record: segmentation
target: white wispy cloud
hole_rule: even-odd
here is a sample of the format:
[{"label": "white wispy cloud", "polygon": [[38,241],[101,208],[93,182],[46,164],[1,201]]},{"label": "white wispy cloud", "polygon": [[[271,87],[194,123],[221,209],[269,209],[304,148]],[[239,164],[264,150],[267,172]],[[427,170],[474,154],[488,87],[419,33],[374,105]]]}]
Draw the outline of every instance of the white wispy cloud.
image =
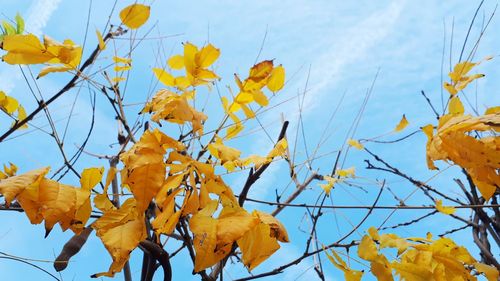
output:
[{"label": "white wispy cloud", "polygon": [[41,35],[44,28],[50,19],[53,13],[58,7],[61,1],[62,0],[40,0],[34,2],[30,7],[27,14],[26,19],[26,26],[28,31],[36,35]]},{"label": "white wispy cloud", "polygon": [[[323,53],[317,54],[317,59],[312,63],[313,67],[311,73],[311,77],[322,77],[322,79],[315,81],[314,85],[306,97],[302,114],[305,117],[323,104],[322,99],[329,89],[334,88],[342,71],[345,71],[352,65],[361,63],[374,47],[394,30],[399,16],[405,5],[405,1],[395,1],[387,6],[373,12],[364,20],[349,28],[339,36],[334,38],[320,39],[325,37],[322,30],[317,35],[317,43],[331,48],[325,48]],[[275,190],[269,188],[277,179],[271,176],[264,176],[252,187],[251,194],[257,198],[264,198],[269,192]],[[291,102],[280,108],[280,111],[285,112],[287,120],[296,120],[298,113],[296,102]],[[254,153],[262,153],[263,149],[271,146],[267,138],[258,138],[250,150]],[[276,118],[276,111],[271,111],[265,118],[264,123],[269,123]],[[279,167],[276,165],[272,165],[266,175],[274,175]],[[299,81],[287,86],[291,89],[300,88]],[[244,181],[243,177],[236,181],[237,187]]]}]

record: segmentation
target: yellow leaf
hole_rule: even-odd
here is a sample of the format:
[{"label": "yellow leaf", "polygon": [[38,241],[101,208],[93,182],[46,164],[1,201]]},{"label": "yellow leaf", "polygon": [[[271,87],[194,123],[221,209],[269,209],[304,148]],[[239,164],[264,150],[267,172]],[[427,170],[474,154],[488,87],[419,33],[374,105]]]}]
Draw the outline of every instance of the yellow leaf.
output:
[{"label": "yellow leaf", "polygon": [[329,195],[331,190],[337,182],[338,180],[339,179],[328,176],[323,176],[323,179],[327,181],[327,184],[320,184],[320,187],[324,190],[327,195]]},{"label": "yellow leaf", "polygon": [[394,234],[384,234],[380,235],[380,241],[379,239],[380,244],[380,248],[388,248],[386,247],[393,248],[397,248],[398,252],[398,256],[399,255],[404,252],[407,248],[411,246],[411,243],[410,243],[405,239],[398,236]]},{"label": "yellow leaf", "polygon": [[[10,177],[0,180],[0,192],[4,197],[6,207],[9,207],[11,203],[16,198],[24,209],[25,209],[22,202],[24,200],[17,198],[19,195],[23,196],[23,192],[27,189],[28,193],[24,194],[28,196],[35,191],[34,190],[38,191],[38,186],[40,182],[43,178],[49,171],[49,167],[39,169],[35,170],[16,176]],[[26,214],[30,217],[28,213]],[[37,192],[36,193],[37,198]]]},{"label": "yellow leaf", "polygon": [[183,189],[179,188],[169,194],[162,202],[161,206],[158,206],[161,208],[161,212],[157,214],[156,218],[153,221],[151,225],[157,234],[171,234],[175,228],[181,215],[181,211],[174,212],[175,204],[175,196],[179,194]]},{"label": "yellow leaf", "polygon": [[272,255],[276,251],[280,248],[280,246],[275,238],[271,236],[271,230],[270,226],[264,223],[259,223],[257,226],[253,227],[250,231],[246,232],[244,236],[237,241],[238,245],[242,252],[242,262],[250,271],[260,264]]},{"label": "yellow leaf", "polygon": [[211,44],[209,44],[204,47],[198,52],[197,53],[195,57],[196,64],[197,66],[202,68],[206,68],[213,64],[216,61],[220,54],[220,50],[216,48]]},{"label": "yellow leaf", "polygon": [[456,95],[458,92],[455,87],[451,84],[447,82],[444,82],[443,87],[444,85],[444,87],[450,94],[452,96]]},{"label": "yellow leaf", "polygon": [[[198,192],[196,188],[194,188],[185,194],[184,202],[181,209],[181,214],[182,216],[186,216],[190,214],[196,214],[199,210],[200,208]],[[189,179],[190,181],[191,186],[196,186],[194,175],[194,171],[191,171]]]},{"label": "yellow leaf", "polygon": [[175,123],[182,124],[186,122],[191,122],[193,127],[193,133],[202,135],[203,131],[203,126],[202,124],[208,117],[204,114],[195,110],[188,102],[188,101],[184,96],[176,94],[168,90],[160,90],[145,107],[142,112],[154,113],[150,119],[155,122],[160,122],[160,120],[164,120]]},{"label": "yellow leaf", "polygon": [[184,68],[184,59],[182,55],[175,55],[171,57],[170,57],[167,62],[170,68],[177,70]]},{"label": "yellow leaf", "polygon": [[359,150],[361,150],[365,147],[358,141],[353,139],[349,139],[347,142],[348,145],[353,147]]},{"label": "yellow leaf", "polygon": [[[449,161],[463,168],[469,174],[484,198],[489,200],[500,184],[500,179],[496,173],[498,167],[497,163],[500,163],[500,155],[498,152],[500,148],[499,136],[487,136],[480,138],[473,137],[468,133],[474,131],[498,131],[500,127],[500,114],[491,114],[475,117],[469,115],[453,114],[448,114],[440,117],[437,133],[428,140],[427,145],[427,156],[429,169],[435,168],[432,161],[442,160]],[[426,134],[431,135],[431,129]]]},{"label": "yellow leaf", "polygon": [[225,139],[229,140],[229,139],[233,138],[239,134],[244,128],[244,126],[240,124],[242,123],[238,123],[229,127],[226,131],[226,135]]},{"label": "yellow leaf", "polygon": [[259,90],[257,91],[252,92],[253,98],[260,106],[266,106],[269,104],[269,100],[268,99],[264,94],[262,91]]},{"label": "yellow leaf", "polygon": [[[174,79],[175,86],[180,89],[185,89],[190,86],[190,80],[183,76],[179,76]],[[186,99],[193,99],[194,97],[194,91],[191,91],[189,92],[182,93],[184,97],[185,95]]]},{"label": "yellow leaf", "polygon": [[454,67],[453,71],[449,73],[449,77],[450,77],[452,81],[459,81],[463,77],[476,65],[478,64],[466,61],[465,62],[457,63]]},{"label": "yellow leaf", "polygon": [[284,157],[286,153],[288,145],[286,138],[282,138],[282,139],[278,141],[272,150],[268,153],[267,157],[272,159],[273,158],[280,156]]},{"label": "yellow leaf", "polygon": [[488,108],[487,108],[484,114],[485,115],[492,114],[496,114],[500,113],[500,106],[496,106]]},{"label": "yellow leaf", "polygon": [[480,273],[484,274],[486,277],[488,281],[497,281],[499,277],[499,272],[495,267],[481,263],[477,262],[473,264],[476,270]]},{"label": "yellow leaf", "polygon": [[250,119],[255,118],[255,114],[253,110],[248,107],[247,105],[243,104],[240,105],[246,117],[246,118]]},{"label": "yellow leaf", "polygon": [[456,210],[455,209],[454,207],[444,207],[442,204],[442,200],[437,200],[435,201],[436,205],[436,208],[439,212],[447,215],[454,214]]},{"label": "yellow leaf", "polygon": [[45,76],[50,73],[59,72],[66,72],[74,69],[74,68],[66,66],[50,66],[42,69],[38,75],[37,78],[40,78]]},{"label": "yellow leaf", "polygon": [[285,69],[280,64],[279,66],[274,68],[271,72],[269,78],[267,82],[267,86],[270,91],[275,92],[276,92],[282,89],[284,85],[285,79]]},{"label": "yellow leaf", "polygon": [[0,109],[1,109],[7,113],[8,115],[12,115],[19,107],[20,106],[18,101],[14,98],[6,95],[2,92],[0,92]]},{"label": "yellow leaf", "polygon": [[100,31],[96,29],[96,35],[98,39],[98,44],[99,48],[101,51],[106,49],[106,45],[103,39],[102,35]]},{"label": "yellow leaf", "polygon": [[[25,110],[23,106],[21,105],[19,105],[18,110],[18,122],[23,120],[26,119],[27,115]],[[25,124],[24,125],[19,128],[21,129],[25,129],[29,127],[27,126],[29,125]]]},{"label": "yellow leaf", "polygon": [[394,131],[397,132],[401,131],[408,126],[409,123],[406,118],[404,114],[402,118],[395,128]]},{"label": "yellow leaf", "polygon": [[122,81],[124,81],[127,79],[123,77],[113,77],[112,80],[112,82],[116,84]]},{"label": "yellow leaf", "polygon": [[100,210],[104,212],[109,211],[107,210],[115,209],[115,207],[111,201],[109,200],[107,192],[109,186],[114,179],[116,175],[117,169],[113,167],[109,169],[106,177],[106,181],[103,192],[102,194],[97,194],[94,198],[94,205]]},{"label": "yellow leaf", "polygon": [[246,104],[251,102],[254,101],[254,95],[248,92],[241,92],[235,97],[234,102],[235,102],[239,104]]},{"label": "yellow leaf", "polygon": [[90,216],[90,212],[86,212],[88,216],[83,216],[80,221],[75,221],[75,216],[78,210],[82,208],[84,204],[90,205],[90,190],[86,190],[67,185],[62,184],[56,181],[46,179],[42,179],[39,186],[39,197],[38,201],[40,205],[40,211],[45,221],[46,236],[48,235],[55,224],[59,222],[63,231],[76,224],[80,225],[74,229],[82,229],[84,225]]},{"label": "yellow leaf", "polygon": [[384,255],[378,255],[371,263],[371,272],[376,276],[378,281],[393,281],[394,279],[392,273],[392,269],[391,265],[387,259]]},{"label": "yellow leaf", "polygon": [[[93,278],[104,276],[113,277],[115,273],[120,272],[127,261],[128,261],[131,251],[135,249],[139,243],[147,238],[146,228],[143,214],[139,215],[133,207],[133,203],[132,201],[129,206],[126,201],[120,210],[111,210],[107,212],[91,226],[96,230],[97,235],[101,240],[112,257],[113,261],[109,268],[108,272],[105,272],[92,275]],[[121,218],[118,220],[109,220],[107,217],[109,213],[113,213],[113,217]],[[113,223],[104,222],[100,223],[103,219]]]},{"label": "yellow leaf", "polygon": [[370,236],[366,235],[364,235],[358,247],[358,248],[357,252],[359,257],[365,260],[369,261],[373,261],[377,258],[378,254],[377,246]]},{"label": "yellow leaf", "polygon": [[363,275],[363,272],[361,271],[354,270],[347,266],[347,265],[336,252],[332,249],[331,251],[332,255],[328,254],[328,253],[325,249],[325,254],[326,254],[330,262],[337,268],[344,272],[344,277],[346,281],[360,281]]},{"label": "yellow leaf", "polygon": [[143,25],[148,19],[150,15],[150,7],[145,5],[139,4],[133,4],[126,7],[120,12],[120,18],[123,23],[127,26],[132,29],[136,29]]},{"label": "yellow leaf", "polygon": [[271,162],[272,159],[271,159],[267,157],[256,155],[251,155],[241,160],[243,164],[243,166],[247,166],[253,163],[255,169],[259,169],[261,166]]},{"label": "yellow leaf", "polygon": [[277,238],[278,241],[285,242],[289,242],[289,240],[287,232],[285,228],[282,223],[273,216],[269,214],[260,211],[254,210],[253,215],[259,218],[261,222],[270,226],[271,230],[270,235],[273,237]]},{"label": "yellow leaf", "polygon": [[9,161],[9,163],[10,166],[8,168],[5,164],[3,165],[4,171],[7,177],[11,177],[16,175],[18,168],[16,165],[10,162]]},{"label": "yellow leaf", "polygon": [[[459,92],[466,88],[468,84],[479,78],[484,77],[484,74],[475,74],[467,76],[467,75],[473,67],[481,63],[482,62],[475,63],[467,61],[461,62],[456,64],[452,72],[449,73],[449,77],[451,78],[451,84],[447,82],[444,83],[444,87],[450,94],[452,96],[456,95]],[[484,59],[487,60],[489,59]]]},{"label": "yellow leaf", "polygon": [[158,80],[164,84],[164,85],[172,87],[175,86],[175,79],[171,74],[167,72],[162,69],[158,68],[153,68],[153,71]]},{"label": "yellow leaf", "polygon": [[132,60],[129,58],[125,58],[116,56],[112,56],[114,57],[112,58],[114,63],[117,63],[130,64]]},{"label": "yellow leaf", "polygon": [[178,143],[158,130],[146,131],[138,142],[133,145],[127,152],[121,154],[120,159],[125,165],[126,178],[122,179],[122,184],[129,186],[132,193],[137,201],[137,208],[140,212],[146,210],[153,197],[158,193],[162,186],[166,173],[166,166],[163,160],[166,149],[176,147],[181,147]]},{"label": "yellow leaf", "polygon": [[121,66],[117,65],[114,67],[114,71],[117,72],[127,71],[131,69],[132,68],[131,65],[125,65]]},{"label": "yellow leaf", "polygon": [[355,167],[350,167],[352,168],[344,169],[340,169],[335,172],[336,175],[340,177],[346,178],[347,177],[354,177],[355,175]]},{"label": "yellow leaf", "polygon": [[198,53],[198,48],[194,45],[188,42],[187,42],[185,43],[184,44],[184,56],[183,54],[184,62],[184,67],[186,68],[186,72],[192,76],[195,72],[196,68],[195,58],[197,53]]},{"label": "yellow leaf", "polygon": [[464,112],[464,107],[458,96],[455,96],[450,99],[450,100],[448,109],[450,114],[455,114],[462,115]]},{"label": "yellow leaf", "polygon": [[372,226],[368,230],[368,232],[370,236],[373,240],[378,240],[376,241],[380,240],[380,236],[379,236],[377,228],[376,228]]},{"label": "yellow leaf", "polygon": [[217,220],[217,245],[222,246],[229,245],[240,238],[248,231],[260,223],[257,217],[253,216],[247,212],[243,208],[224,216],[222,214]]},{"label": "yellow leaf", "polygon": [[84,190],[90,190],[101,181],[103,174],[104,170],[104,166],[100,168],[88,168],[83,171],[81,175],[80,181],[81,187]]},{"label": "yellow leaf", "polygon": [[396,272],[398,274],[406,281],[427,281],[432,280],[432,272],[430,268],[425,266],[411,263],[398,263],[392,262],[392,266]]},{"label": "yellow leaf", "polygon": [[196,254],[195,261],[194,272],[198,272],[215,264],[223,258],[228,253],[216,251],[217,239],[216,237],[217,233],[217,220],[211,217],[213,212],[217,206],[217,201],[212,201],[203,209],[192,217],[189,224],[191,230],[194,236],[193,243]]},{"label": "yellow leaf", "polygon": [[267,60],[259,63],[253,66],[250,70],[249,77],[248,79],[253,81],[255,82],[259,82],[262,80],[267,78],[271,73],[273,69],[273,61],[271,60]]},{"label": "yellow leaf", "polygon": [[229,161],[233,161],[239,159],[241,152],[237,149],[226,146],[221,142],[223,141],[217,141],[219,142],[212,143],[207,146],[208,149],[211,154],[218,159],[221,160],[221,164],[223,164]]},{"label": "yellow leaf", "polygon": [[8,35],[3,38],[3,50],[9,52],[1,58],[8,64],[36,64],[48,62],[50,60],[55,58],[57,55],[47,50],[45,47],[36,36],[32,34],[21,35],[15,34],[17,35]]}]

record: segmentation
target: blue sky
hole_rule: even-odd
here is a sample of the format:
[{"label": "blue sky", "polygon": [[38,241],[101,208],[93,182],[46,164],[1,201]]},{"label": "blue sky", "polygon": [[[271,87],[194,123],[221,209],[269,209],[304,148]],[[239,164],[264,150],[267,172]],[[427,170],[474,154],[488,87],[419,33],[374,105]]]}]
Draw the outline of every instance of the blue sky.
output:
[{"label": "blue sky", "polygon": [[[220,48],[222,54],[214,69],[224,79],[219,83],[222,93],[227,95],[226,85],[233,86],[232,73],[244,74],[255,62],[264,37],[264,44],[258,60],[272,59],[286,67],[288,79],[285,87],[272,101],[274,109],[259,116],[260,120],[273,139],[279,133],[281,116],[290,121],[289,142],[294,143],[297,124],[298,101],[295,97],[306,89],[303,111],[306,140],[298,139],[297,162],[303,161],[307,151],[312,152],[326,128],[330,137],[318,149],[318,156],[339,149],[369,87],[378,73],[370,100],[355,136],[359,138],[368,138],[391,131],[404,113],[411,124],[405,131],[410,132],[436,120],[420,93],[423,89],[435,105],[441,107],[441,72],[443,48],[445,42],[444,76],[450,67],[450,43],[452,23],[454,27],[451,62],[456,63],[470,21],[479,1],[304,1],[295,0],[271,1],[168,1],[156,0],[153,4],[150,21],[138,31],[138,38],[152,28],[149,38],[166,37],[162,40],[145,40],[133,57],[133,68],[127,88],[127,104],[141,103],[146,99],[151,85],[151,68],[163,64],[166,56],[181,52],[182,42],[189,41],[199,45],[209,42]],[[68,37],[79,44],[83,44],[89,1],[50,0],[28,1],[2,0],[2,17],[11,18],[18,12],[25,18],[27,31],[40,35],[46,34],[60,41]],[[4,211],[0,216],[3,225],[0,229],[0,251],[39,260],[53,260],[71,233],[61,233],[56,227],[47,239],[43,240],[44,226],[31,226],[24,215]],[[3,143],[0,147],[3,162],[12,161],[23,171],[49,165],[55,170],[62,163],[57,148],[47,135],[36,131]],[[468,89],[472,101],[477,97],[479,110],[499,103],[497,82],[500,78],[498,59],[500,39],[495,32],[500,29],[500,24],[496,16],[481,41],[476,58],[494,55],[494,59],[481,65],[477,70],[487,75]],[[421,134],[395,145],[366,144],[369,148],[409,174],[425,181],[435,175],[425,166],[425,137]],[[88,128],[91,109],[88,90],[81,88],[66,95],[50,107],[59,130],[63,130],[74,100],[76,104],[66,142],[66,150],[73,152]],[[97,238],[93,237],[61,276],[66,280],[87,280],[89,275],[106,270],[111,260]],[[301,254],[305,235],[301,230],[307,226],[302,210],[289,210],[279,215],[289,231],[292,240],[254,272],[266,271]],[[111,154],[117,149],[108,145],[116,142],[116,123],[104,99],[98,97],[95,130],[87,151],[98,154]],[[274,163],[250,192],[250,198],[273,200],[275,190],[289,192],[286,162]],[[0,89],[20,100],[28,111],[36,107],[18,68],[0,63]],[[325,214],[319,240],[326,245],[348,231],[350,221],[356,222],[366,211],[338,211]],[[370,158],[365,152],[350,151],[344,167],[356,166],[360,184],[365,178],[378,179],[386,178],[392,191],[403,197],[411,193],[415,187],[389,175],[364,170],[363,160]],[[95,30],[104,28],[114,0],[92,2],[85,55],[96,45]],[[460,225],[442,215],[436,215],[415,226],[399,229],[396,233],[406,236],[424,236],[429,230],[436,234]],[[334,204],[371,205],[376,189],[367,187],[367,192],[345,186],[334,190],[331,199]],[[0,259],[0,271],[5,279],[51,280],[37,271],[16,262]],[[273,144],[261,129],[247,137],[234,140],[230,145],[244,149],[245,153],[265,154]],[[288,280],[306,280],[316,278],[312,267],[315,260],[309,259],[286,272],[280,278]],[[68,79],[68,74],[51,74],[37,81],[45,97],[52,96]],[[458,190],[451,180],[459,170],[451,168],[431,180],[431,184],[445,193],[457,196]],[[185,253],[173,258],[174,278],[180,280],[199,279],[190,275],[191,262]],[[486,1],[473,28],[467,50],[471,49],[479,34],[482,19],[493,11],[496,1]],[[214,92],[208,105],[210,119],[205,128],[214,127],[222,115]],[[369,226],[378,224],[387,217],[387,212],[377,211],[351,239],[358,239]],[[327,174],[335,159],[334,153],[315,161],[311,167]],[[386,224],[391,225],[425,214],[412,211],[398,211]],[[477,255],[468,230],[453,234],[452,238],[469,247]],[[226,178],[236,192],[241,189],[247,173],[237,173]],[[300,203],[315,199],[321,191],[315,182],[296,202]],[[102,166],[108,164],[85,154],[76,167]],[[328,280],[343,280],[341,273],[325,262],[325,270]],[[339,102],[344,92],[345,98],[335,119],[327,129],[325,121]],[[132,254],[132,269],[135,276],[140,275],[140,251]],[[119,24],[117,12],[133,1],[119,1],[110,23]],[[240,266],[232,266],[226,276],[241,277],[247,274]],[[417,193],[408,200],[408,204],[432,204]],[[382,195],[382,204],[395,205],[392,195],[387,192]],[[247,209],[273,210],[259,204],[246,204]],[[126,107],[133,119],[142,106]],[[126,50],[127,40],[117,41],[118,52]],[[32,123],[43,127],[47,122],[41,116]],[[99,63],[114,55],[108,48]],[[2,129],[11,121],[1,116]],[[75,184],[75,179],[69,176],[62,181]],[[367,269],[353,261],[352,266],[358,269]],[[51,263],[37,263],[51,270]],[[247,127],[259,129],[257,122]]]}]

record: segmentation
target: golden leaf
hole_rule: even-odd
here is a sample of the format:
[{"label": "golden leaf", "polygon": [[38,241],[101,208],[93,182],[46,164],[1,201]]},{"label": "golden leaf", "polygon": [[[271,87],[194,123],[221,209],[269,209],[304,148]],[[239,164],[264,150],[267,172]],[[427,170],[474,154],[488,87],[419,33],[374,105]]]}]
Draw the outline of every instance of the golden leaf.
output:
[{"label": "golden leaf", "polygon": [[120,18],[123,23],[128,27],[132,29],[136,29],[143,25],[149,18],[150,14],[150,7],[145,5],[139,4],[133,4],[124,8],[120,13]]},{"label": "golden leaf", "polygon": [[107,192],[109,186],[116,176],[117,170],[115,167],[113,167],[109,169],[107,174],[106,181],[102,194],[97,194],[94,198],[94,205],[100,210],[104,212],[105,212],[112,209],[116,209],[112,202],[109,200]]},{"label": "golden leaf", "polygon": [[481,263],[477,262],[473,264],[476,270],[481,273],[485,275],[488,281],[497,281],[499,277],[499,272],[495,267]]},{"label": "golden leaf", "polygon": [[361,150],[365,147],[358,141],[353,139],[349,139],[347,142],[348,145],[353,147],[359,150]]},{"label": "golden leaf", "polygon": [[271,227],[264,223],[260,223],[249,231],[244,234],[245,235],[238,240],[237,239],[237,243],[242,252],[242,259],[243,263],[250,271],[260,264],[272,255],[276,251],[280,248],[276,238],[271,236]]},{"label": "golden leaf", "polygon": [[127,185],[130,189],[137,201],[137,210],[144,211],[148,206],[152,199],[159,191],[163,185],[166,173],[166,166],[163,160],[164,155],[168,148],[184,148],[181,144],[157,130],[151,131],[146,131],[138,142],[134,144],[131,149],[124,153],[120,157],[121,161],[125,164],[125,168],[122,172],[122,184]]},{"label": "golden leaf", "polygon": [[173,87],[174,85],[175,87],[175,79],[171,74],[167,72],[162,69],[158,68],[153,68],[153,71],[157,79],[162,83],[167,86]]},{"label": "golden leaf", "polygon": [[493,106],[495,107],[491,107],[487,108],[484,114],[485,115],[492,114],[496,114],[500,113],[500,106]]},{"label": "golden leaf", "polygon": [[464,107],[458,96],[453,96],[450,100],[448,109],[450,114],[454,114],[461,115],[464,113]]},{"label": "golden leaf", "polygon": [[101,240],[112,257],[113,261],[107,272],[100,273],[92,275],[93,278],[104,276],[113,277],[115,273],[120,272],[129,258],[131,251],[135,249],[139,243],[147,238],[146,227],[144,221],[144,215],[136,210],[135,205],[135,200],[132,198],[126,200],[120,209],[106,211],[92,226],[96,231],[97,235]]},{"label": "golden leaf", "polygon": [[435,201],[436,205],[436,208],[439,212],[447,215],[454,214],[456,210],[454,207],[444,207],[442,204],[442,200],[437,200]]},{"label": "golden leaf", "polygon": [[377,246],[370,236],[366,235],[364,235],[358,247],[358,248],[357,252],[359,257],[365,260],[369,261],[373,261],[377,258],[378,254]]},{"label": "golden leaf", "polygon": [[403,113],[403,117],[402,118],[395,128],[394,131],[397,132],[401,131],[407,127],[409,123],[406,118],[404,114]]},{"label": "golden leaf", "polygon": [[195,60],[197,67],[202,68],[206,68],[213,64],[216,61],[220,54],[220,50],[216,48],[211,44],[209,44],[205,46],[198,52],[197,52],[195,56]]},{"label": "golden leaf", "polygon": [[100,31],[96,29],[96,35],[98,39],[98,42],[99,50],[101,50],[101,51],[106,49],[106,45],[103,39],[103,37]]},{"label": "golden leaf", "polygon": [[215,264],[223,258],[228,253],[216,251],[217,239],[217,220],[211,217],[211,216],[217,207],[217,201],[213,200],[206,207],[192,217],[189,224],[191,230],[194,236],[193,243],[196,254],[195,261],[194,272],[198,272]]},{"label": "golden leaf", "polygon": [[177,70],[184,68],[184,59],[182,55],[175,55],[171,57],[170,57],[167,62],[170,68]]},{"label": "golden leaf", "polygon": [[38,64],[47,62],[52,59],[56,58],[56,54],[49,52],[36,36],[32,34],[20,35],[8,35],[3,38],[3,50],[9,52],[1,58],[8,64]]},{"label": "golden leaf", "polygon": [[346,281],[360,281],[363,275],[363,271],[360,271],[351,269],[333,249],[331,249],[331,256],[325,249],[325,253],[330,262],[337,268],[344,272],[344,277]]},{"label": "golden leaf", "polygon": [[273,61],[271,60],[267,60],[259,63],[253,66],[250,70],[248,79],[253,81],[255,82],[259,82],[262,80],[267,78],[271,73],[273,69]]},{"label": "golden leaf", "polygon": [[253,215],[259,218],[261,222],[270,226],[271,230],[270,235],[275,238],[279,241],[284,242],[289,242],[289,240],[287,232],[285,228],[282,223],[273,216],[269,214],[260,211],[254,210]]},{"label": "golden leaf", "polygon": [[282,89],[284,85],[285,79],[285,69],[280,64],[279,66],[274,68],[271,72],[269,78],[267,82],[267,86],[270,91],[275,92],[276,92]]},{"label": "golden leaf", "polygon": [[84,169],[84,170],[81,175],[80,181],[81,187],[84,190],[90,190],[101,181],[103,174],[104,170],[104,166],[100,168],[90,168]]},{"label": "golden leaf", "polygon": [[500,162],[500,153],[498,153],[500,145],[499,137],[495,136],[479,138],[472,137],[468,133],[472,131],[498,131],[500,126],[500,114],[490,114],[477,117],[473,117],[469,115],[453,114],[448,114],[440,117],[437,134],[433,135],[433,127],[429,125],[423,128],[429,138],[427,144],[427,162],[430,169],[435,169],[433,161],[441,160],[450,161],[466,170],[474,182],[485,199],[489,200],[500,184],[500,180],[495,171],[499,168]]},{"label": "golden leaf", "polygon": [[372,261],[371,262],[371,267],[370,267],[372,274],[376,276],[378,281],[393,281],[394,279],[392,273],[392,269],[391,265],[387,259],[384,255],[379,255]]}]

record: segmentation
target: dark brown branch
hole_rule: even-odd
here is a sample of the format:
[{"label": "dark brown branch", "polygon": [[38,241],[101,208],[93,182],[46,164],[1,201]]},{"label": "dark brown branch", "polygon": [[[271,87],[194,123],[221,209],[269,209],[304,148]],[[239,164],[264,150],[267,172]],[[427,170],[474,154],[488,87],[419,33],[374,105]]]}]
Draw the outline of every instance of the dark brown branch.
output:
[{"label": "dark brown branch", "polygon": [[450,197],[435,189],[429,185],[415,179],[405,174],[385,161],[377,155],[372,152],[366,148],[363,149],[375,158],[374,159],[383,164],[388,168],[377,167],[373,165],[367,160],[364,161],[368,164],[367,169],[373,169],[386,171],[399,176],[408,180],[414,185],[422,190],[427,197],[428,197],[434,202],[434,198],[429,194],[429,191],[437,194],[446,199],[461,205],[465,205],[464,203],[456,199]]},{"label": "dark brown branch", "polygon": [[164,275],[164,281],[168,281],[172,280],[172,270],[170,262],[169,254],[159,245],[151,241],[147,240],[140,242],[140,246],[159,262],[163,269]]}]

